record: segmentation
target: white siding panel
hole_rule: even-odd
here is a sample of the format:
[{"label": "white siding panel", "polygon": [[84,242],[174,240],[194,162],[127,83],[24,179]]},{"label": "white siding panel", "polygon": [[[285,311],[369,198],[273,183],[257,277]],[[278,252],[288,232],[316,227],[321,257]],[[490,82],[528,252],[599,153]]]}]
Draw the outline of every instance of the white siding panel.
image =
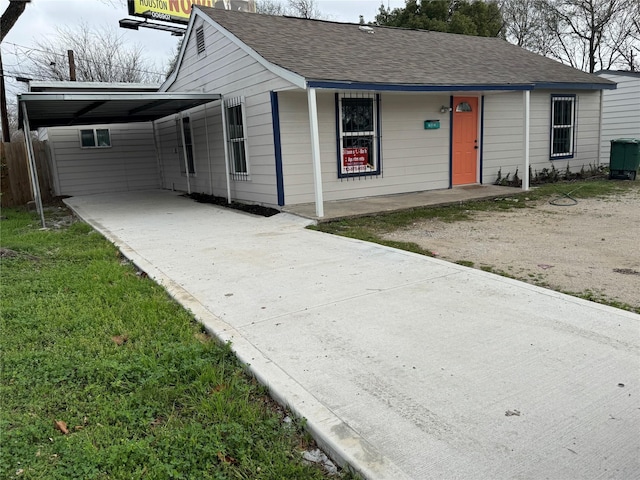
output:
[{"label": "white siding panel", "polygon": [[[320,138],[320,148],[324,197],[326,201],[390,194],[403,193],[449,187],[449,115],[438,112],[442,104],[449,105],[449,95],[381,94],[382,152],[382,176],[338,179],[338,155],[336,141],[336,130],[335,97],[333,93],[319,92],[317,96]],[[306,93],[292,92],[281,92],[280,97],[281,132],[286,205],[314,202],[314,195],[307,98]],[[440,119],[442,128],[435,130],[424,130],[424,121],[430,119]]]},{"label": "white siding panel", "polygon": [[[531,95],[530,112],[530,163],[533,174],[545,168],[551,169],[554,165],[557,170],[564,170],[568,167],[574,171],[590,165],[598,165],[599,92],[543,91],[533,91]],[[483,142],[483,183],[494,183],[500,169],[503,177],[509,173],[513,177],[517,168],[519,177],[523,178],[524,152],[524,103],[522,91],[502,94],[486,95],[485,100],[484,133]],[[551,94],[576,94],[575,155],[570,159],[550,160],[551,100]]]},{"label": "white siding panel", "polygon": [[[186,40],[184,60],[173,84],[169,86],[168,91],[190,91],[219,93],[227,97],[243,96],[245,101],[249,154],[250,179],[245,181],[230,181],[233,200],[277,206],[277,196],[274,146],[270,91],[291,89],[293,85],[270,72],[209,24],[197,18],[195,27],[202,25],[205,33],[206,53],[198,55],[196,47],[195,36]],[[191,190],[221,196],[227,195],[222,121],[220,101],[207,106],[206,130],[203,108],[190,111],[196,172],[190,179]],[[157,129],[161,132],[163,187],[185,191],[187,187],[186,178],[180,171],[180,156],[177,151],[178,140],[174,117],[158,121]],[[209,135],[209,150],[207,151],[206,131]]]},{"label": "white siding panel", "polygon": [[[47,129],[55,163],[54,173],[56,177],[54,181],[57,195],[80,195],[111,192],[141,190],[159,187],[159,177],[151,122],[128,124],[100,125],[94,126],[58,127]],[[81,148],[79,130],[88,128],[106,128],[110,129],[111,148]]]},{"label": "white siding panel", "polygon": [[640,78],[638,74],[632,75],[606,73],[602,73],[601,76],[617,83],[617,89],[603,91],[602,133],[602,141],[600,147],[601,163],[609,163],[611,140],[619,138],[640,138]]}]

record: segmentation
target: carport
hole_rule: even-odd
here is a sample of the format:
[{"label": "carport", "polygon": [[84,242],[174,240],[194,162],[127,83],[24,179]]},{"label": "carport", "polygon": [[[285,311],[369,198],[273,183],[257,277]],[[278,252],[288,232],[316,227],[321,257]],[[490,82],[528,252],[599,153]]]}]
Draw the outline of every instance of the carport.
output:
[{"label": "carport", "polygon": [[[18,95],[19,115],[19,125],[24,132],[32,191],[43,229],[45,225],[42,202],[31,136],[25,133],[41,128],[64,126],[144,122],[151,122],[172,115],[179,114],[194,107],[203,106],[211,102],[224,100],[221,94],[165,92],[137,92],[103,92],[99,93],[75,92],[30,92]],[[228,153],[225,147],[226,179],[228,196],[230,200],[230,182],[228,168]],[[183,133],[182,144],[185,167],[187,162],[186,144]],[[226,122],[223,117],[223,130],[226,139]],[[187,187],[190,194],[189,176],[187,174]],[[153,139],[157,143],[156,134]]]}]

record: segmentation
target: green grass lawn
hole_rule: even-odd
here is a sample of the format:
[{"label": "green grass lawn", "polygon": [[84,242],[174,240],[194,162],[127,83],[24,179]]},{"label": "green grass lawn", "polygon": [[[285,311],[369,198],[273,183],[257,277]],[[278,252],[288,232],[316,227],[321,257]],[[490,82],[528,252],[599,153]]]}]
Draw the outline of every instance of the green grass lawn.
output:
[{"label": "green grass lawn", "polygon": [[[3,253],[0,264],[1,300],[0,478],[36,479],[314,479],[327,477],[317,466],[303,464],[300,453],[311,443],[303,428],[303,421],[282,422],[286,413],[271,401],[264,388],[246,374],[228,347],[210,339],[187,311],[174,302],[161,287],[142,275],[120,257],[116,249],[87,225],[79,222],[60,229],[41,231],[35,215],[5,208],[0,224]],[[55,425],[55,421],[66,423],[67,434]]]}]

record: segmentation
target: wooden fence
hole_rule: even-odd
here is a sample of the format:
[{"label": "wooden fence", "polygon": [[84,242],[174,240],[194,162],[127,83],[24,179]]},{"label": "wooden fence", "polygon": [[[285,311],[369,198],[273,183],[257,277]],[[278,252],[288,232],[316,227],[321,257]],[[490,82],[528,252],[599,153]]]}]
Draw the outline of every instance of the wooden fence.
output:
[{"label": "wooden fence", "polygon": [[[24,142],[19,140],[11,143],[1,143],[0,156],[0,198],[2,207],[23,206],[33,199],[29,174],[27,151]],[[54,199],[51,177],[48,143],[34,140],[33,145],[43,204],[49,202]]]}]

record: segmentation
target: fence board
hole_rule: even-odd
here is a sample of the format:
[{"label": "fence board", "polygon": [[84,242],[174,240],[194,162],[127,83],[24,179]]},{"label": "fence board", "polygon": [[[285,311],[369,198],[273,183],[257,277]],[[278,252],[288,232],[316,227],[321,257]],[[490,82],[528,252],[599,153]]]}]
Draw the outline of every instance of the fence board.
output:
[{"label": "fence board", "polygon": [[[0,197],[2,207],[18,206],[25,205],[33,199],[29,174],[27,153],[24,142],[18,141],[7,143],[2,143],[1,151],[0,186],[2,195]],[[43,204],[49,202],[53,199],[48,146],[46,142],[34,141],[34,152],[39,180]]]}]

